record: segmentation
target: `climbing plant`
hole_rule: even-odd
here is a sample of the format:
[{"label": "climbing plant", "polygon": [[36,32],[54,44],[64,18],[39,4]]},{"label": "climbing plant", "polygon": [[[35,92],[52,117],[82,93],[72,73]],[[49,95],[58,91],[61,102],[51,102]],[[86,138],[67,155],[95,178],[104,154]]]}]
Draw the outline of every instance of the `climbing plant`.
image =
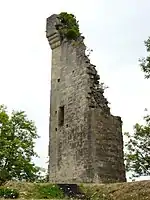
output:
[{"label": "climbing plant", "polygon": [[77,40],[77,39],[81,34],[79,30],[79,26],[78,21],[77,21],[75,16],[73,14],[69,14],[66,12],[61,12],[58,16],[59,21],[60,19],[61,24],[57,25],[56,26],[57,29],[62,37],[64,37],[70,40]]}]

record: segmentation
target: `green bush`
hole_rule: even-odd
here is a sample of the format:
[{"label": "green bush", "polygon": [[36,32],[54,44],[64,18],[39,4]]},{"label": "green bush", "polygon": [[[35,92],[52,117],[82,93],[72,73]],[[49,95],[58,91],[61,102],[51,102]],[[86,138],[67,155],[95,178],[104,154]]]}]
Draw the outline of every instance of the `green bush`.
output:
[{"label": "green bush", "polygon": [[8,188],[0,188],[0,198],[9,198],[13,199],[18,198],[19,194],[19,192],[17,190]]},{"label": "green bush", "polygon": [[36,198],[37,197],[41,199],[45,199],[45,198],[49,199],[54,198],[58,199],[56,198],[60,199],[64,197],[64,195],[63,191],[61,191],[57,185],[47,184],[48,185],[37,184],[36,187],[36,191],[35,189],[36,194]]},{"label": "green bush", "polygon": [[78,20],[77,22],[76,18],[73,14],[69,14],[66,12],[61,12],[58,16],[59,19],[62,24],[62,26],[57,26],[58,31],[59,31],[62,36],[68,38],[66,39],[73,40],[71,39],[75,40],[81,35],[79,29]]}]

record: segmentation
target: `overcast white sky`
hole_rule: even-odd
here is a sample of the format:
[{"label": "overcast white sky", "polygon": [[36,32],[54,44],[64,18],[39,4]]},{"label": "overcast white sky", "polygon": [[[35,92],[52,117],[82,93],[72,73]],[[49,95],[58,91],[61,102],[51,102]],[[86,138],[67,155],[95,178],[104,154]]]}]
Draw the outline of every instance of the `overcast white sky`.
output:
[{"label": "overcast white sky", "polygon": [[55,1],[51,0],[0,0],[0,104],[6,104],[10,110],[14,109],[19,110],[25,110],[29,118],[34,120],[38,129],[38,133],[41,137],[37,142],[36,149],[41,158],[35,161],[39,166],[46,167],[48,143],[48,131],[50,82],[51,56],[51,51],[45,34],[46,26],[46,18],[55,13],[59,13],[63,11],[69,12],[75,14],[80,24],[81,31],[86,38],[86,45],[93,50],[91,58],[92,63],[96,65],[102,80],[110,87],[105,94],[111,104],[111,108],[112,114],[121,116],[123,121],[123,131],[132,131],[133,125],[137,122],[141,122],[144,112],[145,107],[150,108],[150,95],[149,91],[150,85],[150,81],[144,79],[144,75],[141,71],[138,65],[138,59],[146,55],[146,51],[143,41],[147,39],[150,34],[150,27],[148,21],[150,18],[150,0],[107,0],[78,0],[74,1],[66,0],[59,0]]}]

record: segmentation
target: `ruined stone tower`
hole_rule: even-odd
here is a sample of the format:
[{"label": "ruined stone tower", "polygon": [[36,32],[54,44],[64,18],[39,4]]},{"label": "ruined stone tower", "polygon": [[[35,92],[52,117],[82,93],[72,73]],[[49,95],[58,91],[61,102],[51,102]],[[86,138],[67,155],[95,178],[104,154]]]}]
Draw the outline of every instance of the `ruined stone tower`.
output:
[{"label": "ruined stone tower", "polygon": [[91,182],[97,183],[104,182],[120,182],[125,181],[125,172],[123,156],[122,122],[120,117],[111,115],[107,100],[103,95],[103,90],[100,86],[99,81],[100,78],[94,65],[91,64],[89,59],[85,54],[86,47],[83,41],[83,37],[78,38],[77,42],[63,38],[57,28],[61,23],[55,14],[47,18],[46,35],[52,50],[51,83],[50,110],[50,126],[49,159],[49,178],[51,182],[62,183],[78,183],[82,182],[86,183]]}]

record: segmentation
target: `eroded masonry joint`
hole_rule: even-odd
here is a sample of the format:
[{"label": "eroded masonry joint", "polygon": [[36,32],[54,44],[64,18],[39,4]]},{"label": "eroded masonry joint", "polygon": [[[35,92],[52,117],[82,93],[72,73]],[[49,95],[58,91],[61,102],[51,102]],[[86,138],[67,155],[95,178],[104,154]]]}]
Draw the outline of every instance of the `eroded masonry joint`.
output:
[{"label": "eroded masonry joint", "polygon": [[[125,181],[125,172],[123,148],[122,123],[121,118],[117,116],[113,116],[110,112],[107,99],[104,96],[104,91],[99,82],[100,78],[97,72],[95,65],[91,64],[89,59],[85,53],[86,47],[84,43],[84,37],[80,35],[77,36],[78,31],[78,27],[76,27],[75,32],[67,21],[67,14],[62,13],[61,18],[55,14],[47,18],[46,35],[52,50],[51,77],[50,115],[49,128],[49,181],[57,183],[79,183],[83,182],[87,183],[116,182],[121,182]],[[74,17],[72,14],[68,17]]]}]

